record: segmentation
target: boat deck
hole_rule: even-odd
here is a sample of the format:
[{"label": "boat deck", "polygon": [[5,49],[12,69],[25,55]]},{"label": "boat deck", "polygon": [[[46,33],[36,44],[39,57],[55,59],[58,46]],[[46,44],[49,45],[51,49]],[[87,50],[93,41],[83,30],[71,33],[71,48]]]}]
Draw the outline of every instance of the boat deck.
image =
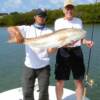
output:
[{"label": "boat deck", "polygon": [[[23,99],[22,94],[22,88],[20,87],[21,88],[17,88],[13,89],[0,93],[0,100],[23,100],[22,97]],[[71,90],[67,89],[64,88],[63,99],[64,100],[76,100],[75,96],[75,92]],[[49,100],[56,100],[55,87],[56,86],[49,86]],[[38,88],[35,88],[34,95],[35,93],[35,100],[38,100],[39,95],[39,91]],[[87,98],[83,99],[86,100],[90,100]]]}]

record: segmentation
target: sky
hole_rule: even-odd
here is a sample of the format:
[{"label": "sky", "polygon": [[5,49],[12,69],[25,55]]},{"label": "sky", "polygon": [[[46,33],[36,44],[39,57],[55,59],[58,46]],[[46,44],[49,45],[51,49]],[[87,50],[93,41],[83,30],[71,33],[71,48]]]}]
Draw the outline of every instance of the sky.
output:
[{"label": "sky", "polygon": [[[15,11],[20,12],[24,12],[31,11],[33,9],[41,8],[52,9],[63,8],[63,6],[64,0],[0,0],[0,13],[4,13],[17,12]],[[73,1],[77,4],[83,4],[86,3],[84,4],[90,3],[94,3],[97,1],[95,0],[75,0]],[[100,2],[100,0],[96,0],[99,2]]]}]

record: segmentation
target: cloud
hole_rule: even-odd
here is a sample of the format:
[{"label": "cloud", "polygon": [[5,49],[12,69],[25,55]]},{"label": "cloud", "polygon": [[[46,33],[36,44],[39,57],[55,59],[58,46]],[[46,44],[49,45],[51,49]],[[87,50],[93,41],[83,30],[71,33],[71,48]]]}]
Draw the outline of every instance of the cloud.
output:
[{"label": "cloud", "polygon": [[0,8],[0,12],[6,12],[6,9],[4,8]]},{"label": "cloud", "polygon": [[99,2],[100,2],[100,0],[96,0]]},{"label": "cloud", "polygon": [[20,9],[23,9],[22,5],[23,7],[23,0],[15,0],[17,1],[11,0],[6,0],[2,1],[4,0],[0,1],[3,3],[1,5],[0,3],[1,9],[0,7],[0,12],[11,12],[16,11]]},{"label": "cloud", "polygon": [[[0,12],[6,12],[21,11],[22,12],[29,11],[35,8],[35,9],[38,8],[42,8],[40,7],[50,9],[62,8],[63,6],[63,4],[65,0],[0,0]],[[75,4],[94,3],[97,1],[95,0],[73,0]],[[100,0],[96,0],[99,2],[100,2]]]},{"label": "cloud", "polygon": [[[96,0],[75,0],[73,1],[77,4],[85,4],[92,3],[96,3]],[[100,2],[100,0],[97,0],[97,2]]]},{"label": "cloud", "polygon": [[48,0],[51,1],[49,2],[53,4],[57,4],[60,3],[58,4],[65,2],[62,0]]},{"label": "cloud", "polygon": [[[83,4],[86,3],[84,4],[89,3],[95,3],[96,1],[96,0],[71,0],[76,4],[81,4],[79,3]],[[65,0],[49,0],[50,3],[55,4],[63,4]],[[97,0],[98,1],[96,2],[100,2],[100,0]],[[37,0],[37,1],[38,1],[39,0]],[[43,0],[41,0],[41,1],[42,1]]]},{"label": "cloud", "polygon": [[21,4],[22,6],[22,0],[15,0],[17,1],[11,0],[6,0],[8,1],[4,2],[4,7],[5,7],[9,8],[7,7],[14,8],[12,7],[16,8],[20,6]]}]

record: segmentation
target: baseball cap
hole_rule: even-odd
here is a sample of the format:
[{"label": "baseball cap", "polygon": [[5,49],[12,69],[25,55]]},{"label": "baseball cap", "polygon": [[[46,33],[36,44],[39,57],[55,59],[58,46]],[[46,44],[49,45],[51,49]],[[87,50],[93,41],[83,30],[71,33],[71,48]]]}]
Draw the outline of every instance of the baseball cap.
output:
[{"label": "baseball cap", "polygon": [[47,13],[46,9],[40,8],[36,10],[35,13],[36,16],[40,16],[45,18],[46,16],[47,18]]},{"label": "baseball cap", "polygon": [[74,7],[75,6],[72,0],[65,0],[64,4],[64,8],[68,6],[73,6]]}]

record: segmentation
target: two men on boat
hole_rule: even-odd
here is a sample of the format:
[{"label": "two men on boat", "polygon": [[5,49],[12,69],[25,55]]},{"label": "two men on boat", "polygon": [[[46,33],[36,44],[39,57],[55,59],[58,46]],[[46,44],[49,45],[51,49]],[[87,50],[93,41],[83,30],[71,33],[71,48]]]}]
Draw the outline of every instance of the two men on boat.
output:
[{"label": "two men on boat", "polygon": [[[58,49],[56,57],[55,73],[56,85],[56,92],[57,100],[62,100],[63,91],[64,83],[65,80],[69,80],[70,73],[72,70],[73,77],[75,81],[76,91],[76,96],[77,100],[82,100],[83,93],[84,89],[83,82],[85,72],[85,68],[84,63],[82,50],[81,49],[81,45],[84,44],[88,46],[90,49],[93,45],[93,41],[84,39],[83,39],[70,44]],[[30,45],[25,45],[25,50],[26,54],[25,61],[25,65],[23,77],[23,99],[26,100],[34,100],[34,93],[33,95],[35,79],[38,78],[39,90],[40,90],[39,99],[40,100],[49,100],[48,91],[49,82],[50,72],[50,66],[49,61],[48,52],[50,52],[54,49],[48,48],[49,49],[34,48],[34,52],[32,46]],[[25,25],[13,27],[9,27],[8,30],[11,33],[9,34],[13,34],[12,37],[14,36],[16,38],[16,42],[19,43],[19,44],[24,42],[23,39],[24,41],[23,37],[28,38],[33,38],[44,35],[44,34],[51,33],[52,31],[52,30],[47,28],[45,24],[46,22],[47,13],[46,11],[42,9],[38,9],[34,18],[35,19],[35,23],[29,26],[30,25]],[[74,17],[73,12],[74,14],[74,9],[75,7],[73,3],[68,1],[69,2],[65,2],[63,11],[64,13],[64,17],[56,20],[55,23],[55,27],[54,25],[55,30],[59,30],[65,28],[78,28],[82,29],[83,27],[81,19]]]}]

